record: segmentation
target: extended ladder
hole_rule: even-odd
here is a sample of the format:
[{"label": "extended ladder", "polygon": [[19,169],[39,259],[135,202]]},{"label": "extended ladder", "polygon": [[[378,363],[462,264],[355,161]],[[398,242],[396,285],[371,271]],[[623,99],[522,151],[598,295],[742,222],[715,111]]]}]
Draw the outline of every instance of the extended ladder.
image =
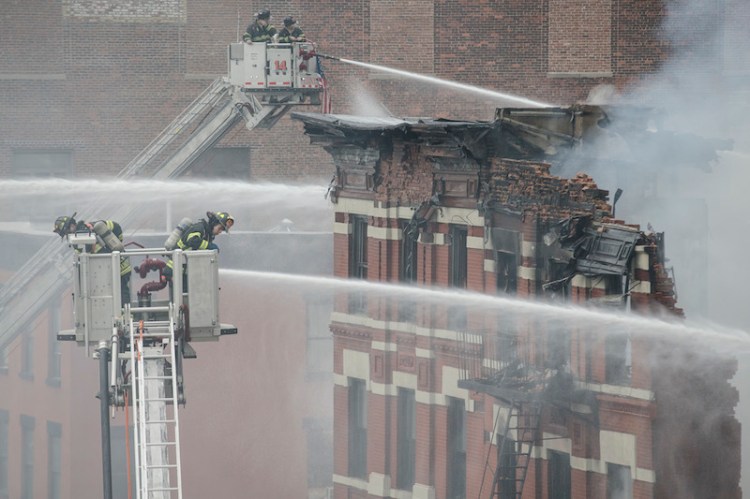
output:
[{"label": "extended ladder", "polygon": [[502,438],[498,445],[497,465],[494,476],[491,497],[501,499],[521,499],[525,481],[541,419],[541,405],[539,401],[531,401],[523,403],[519,401],[512,401],[510,406]]},{"label": "extended ladder", "polygon": [[[137,499],[182,499],[178,405],[179,390],[175,360],[175,348],[174,306],[170,305],[162,307],[148,307],[149,312],[169,312],[169,320],[137,321],[130,319],[130,357],[132,369],[132,410],[134,426],[135,467]],[[168,411],[168,404],[172,404],[172,410]]]}]

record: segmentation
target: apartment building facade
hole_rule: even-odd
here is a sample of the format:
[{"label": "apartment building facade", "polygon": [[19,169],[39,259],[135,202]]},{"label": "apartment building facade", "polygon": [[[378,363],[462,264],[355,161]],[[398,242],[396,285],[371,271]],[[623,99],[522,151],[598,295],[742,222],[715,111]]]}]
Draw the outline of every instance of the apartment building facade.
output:
[{"label": "apartment building facade", "polygon": [[[331,327],[334,334],[334,497],[460,498],[464,497],[553,498],[739,497],[739,424],[732,413],[738,394],[728,383],[736,366],[730,359],[709,370],[711,354],[661,332],[657,322],[618,326],[615,314],[680,319],[673,283],[665,268],[664,237],[613,218],[607,194],[585,173],[566,180],[549,174],[549,162],[505,158],[503,154],[531,125],[435,120],[381,120],[352,116],[323,116],[298,113],[308,135],[331,154],[337,169],[332,190],[336,221],[334,232],[335,276],[375,283],[401,284],[414,290],[386,294],[358,289],[337,296]],[[595,109],[552,110],[551,114],[587,129],[585,114]],[[497,301],[473,302],[464,292],[433,297],[435,287],[488,295]]]}]

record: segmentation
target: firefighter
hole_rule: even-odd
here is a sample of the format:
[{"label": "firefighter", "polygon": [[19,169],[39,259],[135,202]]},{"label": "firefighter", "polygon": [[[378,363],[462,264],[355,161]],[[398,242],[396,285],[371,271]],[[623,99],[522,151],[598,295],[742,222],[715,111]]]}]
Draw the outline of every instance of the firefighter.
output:
[{"label": "firefighter", "polygon": [[[187,227],[177,243],[177,247],[184,251],[197,250],[218,250],[219,248],[213,241],[215,237],[223,232],[228,232],[234,224],[234,218],[226,212],[209,212],[206,213],[206,219],[201,219],[197,222]],[[173,273],[173,261],[170,259],[163,271],[163,278],[168,281],[171,281]],[[185,286],[187,281],[183,281]]]},{"label": "firefighter", "polygon": [[267,43],[272,41],[277,34],[277,30],[270,23],[271,14],[269,9],[263,9],[257,13],[255,21],[247,27],[246,32],[243,36],[243,41],[250,43],[256,42],[259,43]]},{"label": "firefighter", "polygon": [[278,39],[279,43],[285,43],[302,42],[306,41],[305,35],[301,29],[297,24],[296,20],[291,16],[289,16],[284,19],[284,27],[279,32]]},{"label": "firefighter", "polygon": [[[122,251],[123,232],[119,223],[111,220],[104,220],[91,222],[79,221],[75,221],[75,213],[70,216],[61,216],[56,219],[54,223],[53,232],[57,233],[62,238],[69,234],[73,234],[77,232],[83,232],[94,233],[97,235],[96,242],[93,246],[87,245],[87,251],[94,254],[103,253],[110,253],[114,250]],[[121,255],[120,260],[121,292],[122,304],[130,303],[130,279],[132,271],[129,257]],[[103,235],[95,231],[94,227],[101,221],[106,228]],[[113,236],[120,242],[108,239]]]}]

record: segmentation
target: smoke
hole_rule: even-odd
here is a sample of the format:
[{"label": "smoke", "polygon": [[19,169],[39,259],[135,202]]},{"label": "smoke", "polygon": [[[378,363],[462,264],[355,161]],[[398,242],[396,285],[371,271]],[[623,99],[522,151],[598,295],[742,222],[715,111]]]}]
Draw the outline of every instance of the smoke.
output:
[{"label": "smoke", "polygon": [[[747,258],[750,236],[743,221],[750,211],[750,198],[745,191],[750,182],[750,123],[745,119],[749,110],[750,38],[747,23],[750,18],[750,5],[746,2],[708,2],[699,0],[667,1],[668,13],[663,26],[663,36],[673,49],[672,56],[659,70],[617,96],[610,88],[595,88],[590,97],[591,103],[638,106],[636,113],[654,111],[639,130],[619,129],[594,147],[590,154],[607,159],[597,162],[591,173],[601,187],[613,192],[619,187],[625,191],[617,207],[617,218],[666,232],[666,253],[677,285],[678,303],[691,320],[707,320],[748,331],[750,327],[750,311],[746,297]],[[741,423],[750,424],[750,387],[746,381],[750,372],[750,356],[741,352],[735,382],[740,394],[737,416]],[[742,463],[749,462],[750,432],[743,431]],[[750,468],[745,464],[741,482],[744,490],[750,490]],[[722,348],[724,342],[718,341],[713,346]],[[621,114],[619,118],[634,118]]]}]

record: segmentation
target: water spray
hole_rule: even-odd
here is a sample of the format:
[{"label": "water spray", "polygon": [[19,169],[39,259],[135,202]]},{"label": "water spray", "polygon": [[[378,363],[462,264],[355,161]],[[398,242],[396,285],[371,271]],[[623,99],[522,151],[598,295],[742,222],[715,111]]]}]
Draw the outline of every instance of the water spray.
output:
[{"label": "water spray", "polygon": [[522,105],[532,107],[539,108],[556,107],[555,105],[492,90],[425,75],[374,64],[366,63],[319,53],[317,55],[322,58],[341,62],[401,76],[432,84],[440,85],[477,94],[488,97],[516,102]]}]

